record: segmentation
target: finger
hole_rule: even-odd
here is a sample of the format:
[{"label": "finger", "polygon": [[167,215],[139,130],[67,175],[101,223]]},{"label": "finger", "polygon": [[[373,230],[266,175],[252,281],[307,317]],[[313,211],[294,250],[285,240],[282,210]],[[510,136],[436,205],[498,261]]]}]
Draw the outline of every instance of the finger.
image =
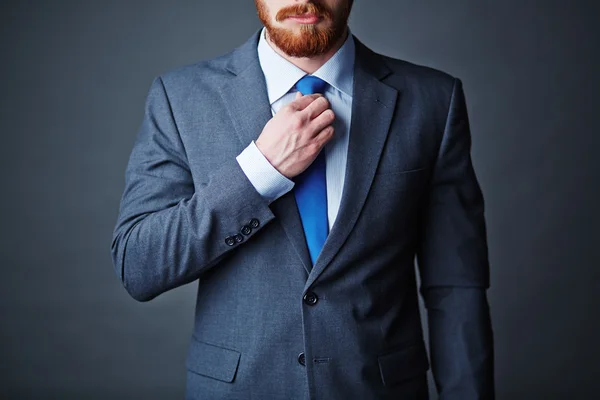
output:
[{"label": "finger", "polygon": [[331,109],[327,109],[324,111],[314,119],[310,123],[311,137],[313,137],[320,133],[325,128],[333,123],[335,119],[335,114]]},{"label": "finger", "polygon": [[292,110],[299,111],[303,110],[304,109],[315,100],[319,97],[320,97],[324,96],[321,94],[313,94],[309,95],[305,95],[301,96],[289,104],[289,106]]},{"label": "finger", "polygon": [[327,142],[333,138],[335,131],[333,126],[329,125],[322,130],[315,136],[313,140],[322,148]]},{"label": "finger", "polygon": [[308,114],[310,119],[314,119],[330,107],[328,100],[324,97],[319,97],[309,104],[306,107],[302,112]]},{"label": "finger", "polygon": [[296,100],[301,97],[302,97],[302,93],[299,91],[296,92],[295,100]]}]

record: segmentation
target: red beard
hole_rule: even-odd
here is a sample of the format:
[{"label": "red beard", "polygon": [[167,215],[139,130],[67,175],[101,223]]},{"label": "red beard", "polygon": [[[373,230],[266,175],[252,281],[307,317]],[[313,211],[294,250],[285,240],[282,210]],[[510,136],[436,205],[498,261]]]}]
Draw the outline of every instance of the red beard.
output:
[{"label": "red beard", "polygon": [[348,1],[338,15],[323,3],[312,3],[300,4],[283,8],[277,14],[274,19],[279,22],[291,16],[297,16],[308,13],[316,15],[326,21],[332,21],[329,28],[321,28],[314,24],[305,24],[301,26],[299,35],[287,29],[273,26],[268,10],[263,0],[255,0],[259,18],[266,28],[270,39],[277,47],[290,56],[295,57],[315,57],[326,53],[340,40],[345,30],[353,1]]}]

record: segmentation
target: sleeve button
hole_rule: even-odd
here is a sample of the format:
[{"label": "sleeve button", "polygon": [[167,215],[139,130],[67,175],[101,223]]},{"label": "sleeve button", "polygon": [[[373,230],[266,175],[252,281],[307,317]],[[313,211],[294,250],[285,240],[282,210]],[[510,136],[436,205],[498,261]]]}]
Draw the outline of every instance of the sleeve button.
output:
[{"label": "sleeve button", "polygon": [[236,241],[233,236],[229,236],[225,238],[225,243],[229,246],[234,246],[236,242]]},{"label": "sleeve button", "polygon": [[249,225],[253,228],[258,228],[260,224],[259,220],[255,218],[254,218],[250,220]]},{"label": "sleeve button", "polygon": [[252,227],[249,225],[244,225],[241,230],[241,233],[244,235],[249,236],[252,231]]},{"label": "sleeve button", "polygon": [[239,243],[243,242],[244,238],[241,234],[236,234],[234,237],[235,242]]}]

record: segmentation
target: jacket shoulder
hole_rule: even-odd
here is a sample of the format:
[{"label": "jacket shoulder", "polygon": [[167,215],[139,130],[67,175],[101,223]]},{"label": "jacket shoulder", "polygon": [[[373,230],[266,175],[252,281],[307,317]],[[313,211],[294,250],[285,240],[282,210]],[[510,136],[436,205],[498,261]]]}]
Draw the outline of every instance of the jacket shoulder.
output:
[{"label": "jacket shoulder", "polygon": [[431,67],[388,56],[380,53],[372,52],[375,58],[389,69],[390,73],[386,78],[386,83],[397,88],[410,89],[416,90],[420,92],[426,92],[439,96],[448,97],[451,95],[456,84],[461,84],[460,79],[444,71]]},{"label": "jacket shoulder", "polygon": [[403,74],[405,76],[421,80],[430,81],[434,83],[452,83],[457,78],[446,72],[429,66],[427,66],[418,64],[404,60],[390,57],[382,54],[377,54],[388,67],[395,73]]},{"label": "jacket shoulder", "polygon": [[181,90],[188,88],[192,85],[205,84],[216,84],[221,81],[226,76],[230,75],[225,67],[229,59],[231,51],[228,53],[211,59],[201,60],[191,64],[181,66],[167,71],[159,76],[166,86],[172,90]]}]

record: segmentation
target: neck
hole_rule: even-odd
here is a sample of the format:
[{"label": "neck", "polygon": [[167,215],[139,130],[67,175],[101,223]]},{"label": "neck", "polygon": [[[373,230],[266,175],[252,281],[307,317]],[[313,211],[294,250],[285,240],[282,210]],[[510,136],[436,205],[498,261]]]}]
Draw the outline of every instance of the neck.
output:
[{"label": "neck", "polygon": [[285,53],[272,42],[267,31],[265,37],[270,46],[281,56],[307,73],[311,74],[318,70],[323,65],[339,50],[346,40],[348,33],[348,29],[346,26],[345,32],[330,50],[323,54],[318,56],[307,58],[309,57],[292,57]]}]

